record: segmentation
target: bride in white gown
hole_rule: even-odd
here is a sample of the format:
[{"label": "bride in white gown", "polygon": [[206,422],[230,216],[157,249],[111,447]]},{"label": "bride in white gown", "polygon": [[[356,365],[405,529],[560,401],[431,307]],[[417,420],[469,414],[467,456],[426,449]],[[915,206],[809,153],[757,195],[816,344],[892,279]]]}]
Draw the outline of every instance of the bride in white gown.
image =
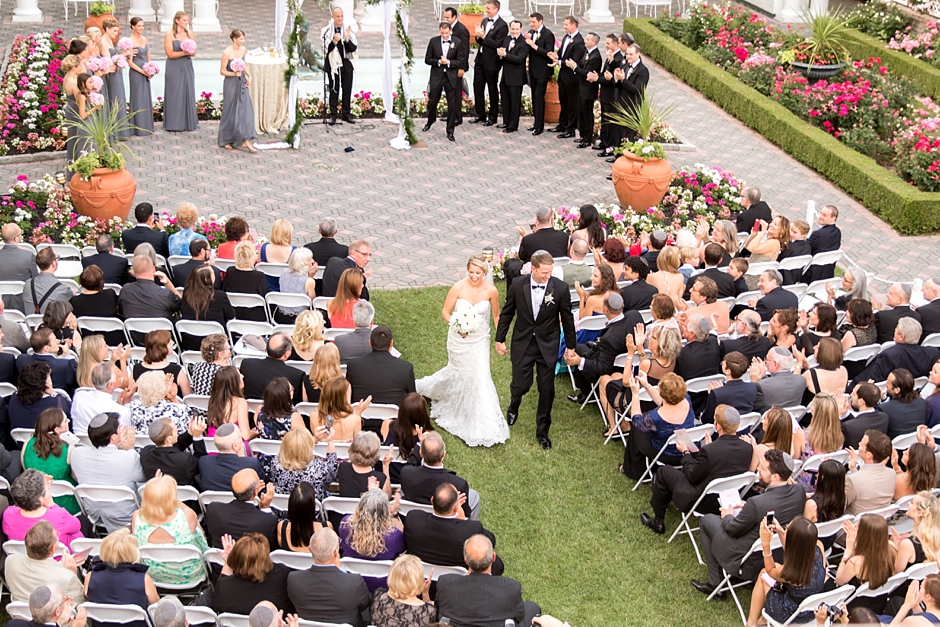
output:
[{"label": "bride in white gown", "polygon": [[[482,255],[473,255],[467,263],[468,277],[456,283],[448,292],[441,316],[450,325],[447,337],[448,363],[443,369],[416,382],[417,392],[432,400],[431,415],[439,427],[461,438],[470,446],[490,446],[504,442],[509,438],[509,428],[504,418],[490,370],[490,318],[496,328],[499,312],[499,300],[497,288],[484,280],[490,267]],[[469,310],[483,321],[471,333],[461,334],[452,323],[452,315]]]}]

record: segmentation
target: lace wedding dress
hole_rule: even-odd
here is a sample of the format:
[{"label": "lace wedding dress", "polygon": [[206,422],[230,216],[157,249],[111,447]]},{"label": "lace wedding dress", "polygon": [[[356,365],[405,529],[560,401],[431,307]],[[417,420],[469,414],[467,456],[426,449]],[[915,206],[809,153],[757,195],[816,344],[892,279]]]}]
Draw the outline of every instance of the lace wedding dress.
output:
[{"label": "lace wedding dress", "polygon": [[489,301],[482,301],[474,305],[463,299],[458,299],[454,310],[469,308],[482,317],[484,322],[479,329],[464,338],[451,326],[447,338],[448,364],[441,370],[416,382],[417,392],[432,400],[431,415],[439,427],[461,438],[470,446],[489,446],[505,442],[509,437],[509,428],[504,418],[490,370],[490,328],[491,314]]}]

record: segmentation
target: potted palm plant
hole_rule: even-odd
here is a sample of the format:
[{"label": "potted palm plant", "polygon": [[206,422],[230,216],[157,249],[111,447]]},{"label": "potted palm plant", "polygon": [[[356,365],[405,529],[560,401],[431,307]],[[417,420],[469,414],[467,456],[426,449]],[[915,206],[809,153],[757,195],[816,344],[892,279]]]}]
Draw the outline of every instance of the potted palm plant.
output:
[{"label": "potted palm plant", "polygon": [[646,212],[649,208],[657,206],[663,199],[672,179],[672,170],[661,144],[649,140],[653,130],[664,122],[675,109],[675,105],[660,107],[656,105],[652,92],[644,89],[635,107],[615,103],[615,113],[608,114],[611,122],[631,130],[637,135],[635,141],[626,140],[614,151],[618,158],[613,164],[611,177],[621,206],[625,211],[629,207],[635,211]]},{"label": "potted palm plant", "polygon": [[470,47],[476,47],[476,41],[473,35],[477,26],[479,26],[482,22],[484,10],[484,6],[473,0],[472,2],[465,4],[458,5],[458,21],[466,27],[470,34]]},{"label": "potted palm plant", "polygon": [[803,12],[802,18],[809,31],[809,36],[782,53],[779,58],[781,62],[786,63],[809,79],[815,80],[826,79],[841,74],[851,57],[847,47],[849,24],[844,12],[839,8],[827,13],[814,14],[807,10]]},{"label": "potted palm plant", "polygon": [[91,27],[102,28],[102,22],[108,18],[114,18],[114,13],[115,7],[113,3],[109,2],[94,2],[88,6],[88,11],[89,15],[85,23],[86,32]]},{"label": "potted palm plant", "polygon": [[119,138],[118,133],[135,128],[128,120],[139,112],[133,112],[128,116],[116,108],[110,108],[106,115],[99,110],[86,118],[74,122],[78,132],[76,139],[85,141],[84,152],[67,167],[72,173],[70,187],[73,204],[79,214],[107,220],[117,216],[125,221],[133,203],[136,190],[135,178],[125,168],[126,156],[134,156],[128,144]]}]

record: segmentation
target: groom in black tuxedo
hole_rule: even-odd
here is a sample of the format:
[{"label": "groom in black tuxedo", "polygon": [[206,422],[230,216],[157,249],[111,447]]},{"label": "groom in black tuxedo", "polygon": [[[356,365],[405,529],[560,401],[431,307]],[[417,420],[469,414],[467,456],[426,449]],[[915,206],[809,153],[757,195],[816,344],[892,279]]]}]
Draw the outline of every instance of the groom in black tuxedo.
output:
[{"label": "groom in black tuxedo", "polygon": [[566,348],[572,352],[576,346],[576,336],[568,286],[560,279],[552,277],[553,259],[551,254],[540,249],[531,256],[532,275],[516,278],[507,290],[506,302],[502,308],[495,338],[497,351],[501,356],[507,353],[505,341],[512,319],[518,316],[513,329],[511,361],[512,365],[511,399],[506,413],[510,426],[516,422],[522,397],[532,386],[532,369],[537,366],[536,378],[539,396],[537,414],[537,439],[544,450],[552,447],[548,436],[551,420],[551,410],[554,398],[554,373],[560,338],[559,319],[563,329]]},{"label": "groom in black tuxedo", "polygon": [[468,69],[467,52],[462,43],[453,37],[450,24],[446,21],[439,24],[440,36],[431,38],[428,45],[425,62],[431,67],[428,99],[428,121],[422,130],[428,132],[437,118],[437,107],[443,90],[447,104],[447,115],[446,128],[447,136],[450,141],[455,141],[454,132],[461,100],[459,96],[460,82],[458,71]]}]

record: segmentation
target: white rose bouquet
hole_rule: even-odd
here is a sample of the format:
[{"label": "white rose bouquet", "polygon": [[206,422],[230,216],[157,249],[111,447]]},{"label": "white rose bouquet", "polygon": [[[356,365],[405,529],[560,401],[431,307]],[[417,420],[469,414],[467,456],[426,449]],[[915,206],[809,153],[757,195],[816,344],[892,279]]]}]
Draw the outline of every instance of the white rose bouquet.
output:
[{"label": "white rose bouquet", "polygon": [[481,328],[483,321],[482,316],[469,308],[464,308],[453,312],[451,317],[450,324],[461,336],[465,337]]}]

